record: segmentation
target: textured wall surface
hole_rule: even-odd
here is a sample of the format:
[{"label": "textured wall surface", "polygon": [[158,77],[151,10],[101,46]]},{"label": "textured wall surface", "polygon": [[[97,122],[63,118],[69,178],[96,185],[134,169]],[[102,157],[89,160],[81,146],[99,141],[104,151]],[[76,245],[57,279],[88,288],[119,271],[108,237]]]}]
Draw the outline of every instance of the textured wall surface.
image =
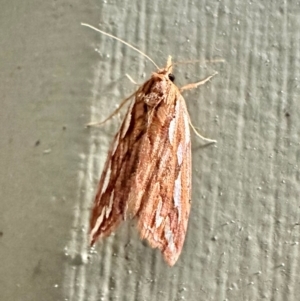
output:
[{"label": "textured wall surface", "polygon": [[[300,74],[300,7],[297,1],[171,1],[43,1],[29,0],[2,4],[0,14],[0,192],[0,299],[8,301],[65,300],[206,300],[300,300],[299,254],[300,208],[299,198],[300,122],[299,82]],[[203,135],[218,141],[216,145],[207,146],[192,132],[193,174],[192,208],[186,242],[177,264],[171,268],[166,265],[159,251],[152,249],[139,239],[134,222],[127,222],[112,236],[98,243],[94,251],[88,248],[87,237],[89,212],[109,144],[118,128],[123,114],[116,116],[100,128],[85,129],[85,123],[107,117],[125,97],[137,88],[125,77],[126,72],[140,84],[155,70],[149,61],[125,46],[85,27],[80,26],[80,22],[90,23],[123,39],[147,53],[157,64],[163,67],[169,54],[177,61],[200,59],[200,63],[180,65],[174,71],[178,87],[203,78],[217,70],[219,74],[204,86],[184,94],[193,123]],[[224,58],[225,63],[210,63],[205,60]]]}]

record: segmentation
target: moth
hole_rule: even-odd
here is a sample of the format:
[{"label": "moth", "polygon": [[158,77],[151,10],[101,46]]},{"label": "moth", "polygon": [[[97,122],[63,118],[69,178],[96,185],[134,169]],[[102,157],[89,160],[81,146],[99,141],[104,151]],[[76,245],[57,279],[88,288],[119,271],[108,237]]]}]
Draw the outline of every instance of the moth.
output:
[{"label": "moth", "polygon": [[[156,65],[157,69],[150,78],[122,103],[121,108],[126,101],[132,100],[119,130],[115,136],[107,157],[103,172],[100,179],[91,214],[90,225],[90,244],[93,245],[100,238],[108,236],[126,219],[136,218],[137,226],[141,239],[146,239],[152,248],[157,248],[161,251],[166,262],[171,266],[175,264],[182,250],[186,234],[191,204],[191,153],[190,120],[185,101],[181,92],[187,89],[195,88],[211,79],[212,75],[202,81],[179,88],[174,84],[173,65],[170,55],[165,68],[160,68],[150,59]],[[127,43],[109,34],[87,24],[81,24],[90,27],[127,45]],[[215,141],[200,136],[209,143]],[[130,45],[128,46],[141,53],[138,49]]]}]

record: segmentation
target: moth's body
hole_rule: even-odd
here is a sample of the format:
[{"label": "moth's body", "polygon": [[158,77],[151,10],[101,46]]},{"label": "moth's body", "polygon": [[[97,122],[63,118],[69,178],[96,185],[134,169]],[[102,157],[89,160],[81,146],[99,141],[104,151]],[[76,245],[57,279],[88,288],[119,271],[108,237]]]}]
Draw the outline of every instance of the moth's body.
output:
[{"label": "moth's body", "polygon": [[137,227],[142,239],[147,239],[151,247],[160,249],[169,265],[174,265],[180,254],[184,241],[187,228],[191,197],[191,148],[189,122],[189,117],[185,102],[178,88],[173,82],[171,57],[169,57],[166,67],[152,74],[151,78],[142,85],[135,94],[120,128],[113,141],[99,184],[93,207],[90,224],[91,229],[90,238],[91,246],[99,238],[107,236],[126,218],[137,217]]}]

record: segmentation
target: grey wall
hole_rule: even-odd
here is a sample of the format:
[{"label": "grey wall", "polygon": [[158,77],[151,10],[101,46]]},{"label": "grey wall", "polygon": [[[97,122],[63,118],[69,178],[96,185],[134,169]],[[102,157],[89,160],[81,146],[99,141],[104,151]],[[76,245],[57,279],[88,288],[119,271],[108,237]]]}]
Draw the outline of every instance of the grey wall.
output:
[{"label": "grey wall", "polygon": [[[0,13],[0,213],[0,300],[64,300],[298,300],[300,292],[299,223],[299,123],[300,119],[299,88],[299,28],[299,4],[295,1],[279,2],[217,1],[33,1],[3,2]],[[138,54],[119,43],[81,26],[80,22],[91,23],[135,45],[150,56],[158,64],[164,67],[168,54],[176,61],[199,59],[199,63],[178,66],[174,72],[178,86],[203,78],[217,70],[219,74],[206,85],[184,94],[193,123],[203,135],[218,140],[217,145],[203,146],[203,142],[193,134],[193,202],[186,242],[178,263],[172,268],[167,267],[160,253],[139,240],[134,223],[126,223],[112,236],[97,244],[95,250],[89,251],[87,240],[89,210],[110,142],[120,123],[123,114],[114,117],[99,129],[84,129],[85,122],[106,118],[116,107],[120,101],[134,91],[135,87],[125,76],[126,72],[141,84],[154,70],[153,65]],[[223,58],[225,63],[208,63],[204,61]]]}]

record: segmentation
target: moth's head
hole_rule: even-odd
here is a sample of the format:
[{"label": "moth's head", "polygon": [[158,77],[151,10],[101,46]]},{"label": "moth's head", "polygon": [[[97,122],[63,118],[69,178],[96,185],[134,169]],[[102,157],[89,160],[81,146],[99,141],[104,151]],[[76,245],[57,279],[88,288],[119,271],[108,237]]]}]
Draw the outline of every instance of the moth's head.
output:
[{"label": "moth's head", "polygon": [[157,73],[162,75],[166,78],[172,82],[176,81],[175,80],[175,77],[173,73],[172,72],[173,66],[172,62],[172,58],[173,57],[169,56],[165,68],[158,70],[158,72]]}]

